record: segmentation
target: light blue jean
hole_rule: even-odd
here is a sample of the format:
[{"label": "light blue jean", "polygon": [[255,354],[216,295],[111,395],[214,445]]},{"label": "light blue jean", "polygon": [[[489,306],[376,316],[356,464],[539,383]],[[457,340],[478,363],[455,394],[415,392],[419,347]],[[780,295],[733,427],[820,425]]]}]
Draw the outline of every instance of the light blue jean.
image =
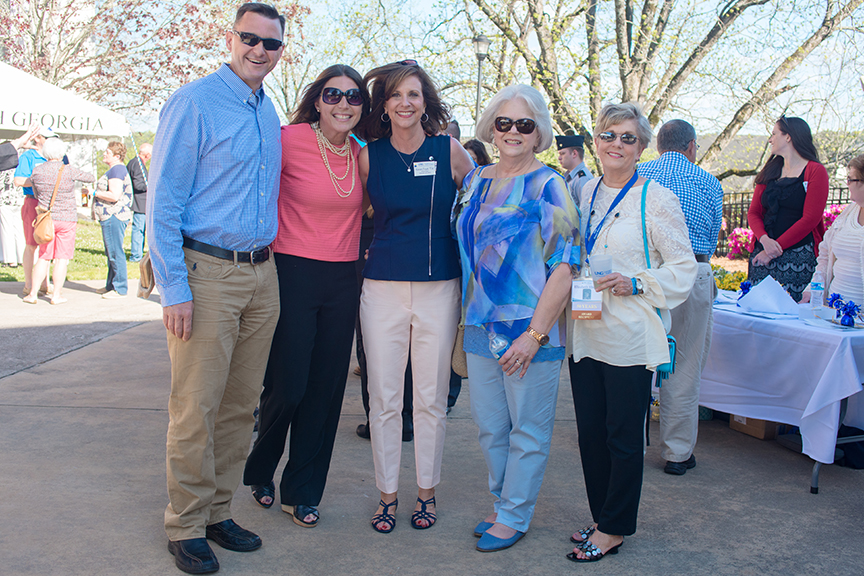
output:
[{"label": "light blue jean", "polygon": [[122,246],[128,222],[123,221],[112,215],[109,219],[101,221],[102,234],[107,258],[108,272],[105,288],[109,291],[113,290],[122,295],[126,295],[128,290],[127,281],[127,265],[126,256]]},{"label": "light blue jean", "polygon": [[524,378],[520,379],[517,374],[506,376],[497,360],[467,353],[467,364],[472,416],[479,429],[479,441],[489,472],[489,489],[495,498],[494,509],[498,522],[522,532],[528,531],[549,457],[557,401],[559,380],[562,361],[552,361],[531,363]]},{"label": "light blue jean", "polygon": [[146,215],[143,213],[137,213],[133,212],[132,218],[131,241],[131,256],[130,260],[133,262],[139,262],[143,257],[143,253],[145,241],[145,219]]}]

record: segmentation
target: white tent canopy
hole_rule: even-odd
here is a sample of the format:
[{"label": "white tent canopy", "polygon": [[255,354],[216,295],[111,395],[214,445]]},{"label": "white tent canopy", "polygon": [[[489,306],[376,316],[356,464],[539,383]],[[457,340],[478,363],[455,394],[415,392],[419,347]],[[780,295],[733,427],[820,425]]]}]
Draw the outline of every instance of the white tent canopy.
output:
[{"label": "white tent canopy", "polygon": [[3,88],[0,98],[0,141],[19,137],[31,123],[37,123],[45,127],[49,127],[62,136],[92,137],[127,136],[130,132],[129,125],[123,116],[91,102],[79,96],[48,83],[0,61],[0,84]]}]

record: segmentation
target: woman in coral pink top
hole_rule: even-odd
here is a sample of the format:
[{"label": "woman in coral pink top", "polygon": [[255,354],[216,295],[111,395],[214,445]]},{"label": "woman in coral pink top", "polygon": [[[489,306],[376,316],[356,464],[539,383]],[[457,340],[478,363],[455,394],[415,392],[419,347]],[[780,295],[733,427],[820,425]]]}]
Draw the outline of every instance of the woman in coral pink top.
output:
[{"label": "woman in coral pink top", "polygon": [[324,70],[306,90],[289,126],[282,127],[282,165],[279,201],[279,232],[272,246],[279,275],[281,311],[272,344],[260,402],[259,434],[245,466],[244,481],[259,504],[268,509],[275,500],[274,474],[285,449],[287,433],[292,430],[288,459],[280,483],[281,509],[293,515],[294,522],[303,527],[316,527],[319,516],[317,509],[325,487],[349,367],[357,305],[356,265],[364,200],[356,161],[361,147],[349,135],[357,122],[369,112],[369,97],[360,75],[349,66],[335,65]]},{"label": "woman in coral pink top", "polygon": [[754,195],[748,214],[748,220],[755,239],[749,266],[749,280],[755,284],[770,275],[782,285],[796,301],[800,301],[816,267],[817,248],[824,234],[822,215],[828,198],[828,178],[826,168],[819,162],[809,126],[800,118],[781,116],[775,125],[769,140],[772,155],[757,176]]}]

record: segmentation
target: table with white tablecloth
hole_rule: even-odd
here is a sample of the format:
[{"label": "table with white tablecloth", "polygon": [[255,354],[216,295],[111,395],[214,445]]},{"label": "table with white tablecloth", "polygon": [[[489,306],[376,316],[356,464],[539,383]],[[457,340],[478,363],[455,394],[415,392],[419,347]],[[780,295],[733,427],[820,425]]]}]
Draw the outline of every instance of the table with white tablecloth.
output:
[{"label": "table with white tablecloth", "polygon": [[797,319],[768,319],[744,314],[715,305],[712,347],[701,379],[700,404],[710,408],[750,418],[755,418],[794,425],[800,427],[803,452],[818,462],[833,464],[841,401],[848,397],[848,408],[844,424],[864,429],[864,394],[860,394],[864,380],[864,330],[835,328],[831,326],[815,326]]}]

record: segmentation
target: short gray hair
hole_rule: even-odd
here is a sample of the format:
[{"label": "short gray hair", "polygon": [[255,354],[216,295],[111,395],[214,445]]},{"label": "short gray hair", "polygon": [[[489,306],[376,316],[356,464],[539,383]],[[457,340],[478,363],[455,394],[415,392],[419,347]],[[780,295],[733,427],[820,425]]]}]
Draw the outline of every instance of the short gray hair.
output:
[{"label": "short gray hair", "polygon": [[49,138],[43,143],[41,154],[48,160],[62,160],[67,150],[67,144],[58,138]]},{"label": "short gray hair", "polygon": [[652,136],[652,132],[650,124],[645,116],[643,115],[641,107],[637,104],[630,102],[618,104],[607,104],[602,109],[596,123],[594,136],[596,138],[599,134],[607,131],[609,127],[617,125],[628,120],[634,120],[637,125],[637,136],[644,147],[646,147],[650,144]]},{"label": "short gray hair", "polygon": [[519,98],[525,102],[531,112],[534,121],[539,134],[539,141],[533,152],[541,152],[547,149],[552,145],[554,138],[551,118],[545,100],[540,92],[533,87],[523,84],[514,84],[501,89],[491,100],[485,109],[477,123],[475,130],[475,137],[487,143],[492,143],[494,134],[494,122],[501,107],[509,101]]},{"label": "short gray hair", "polygon": [[657,148],[659,152],[670,151],[684,152],[688,149],[690,142],[696,140],[696,133],[694,127],[686,121],[679,119],[675,119],[667,122],[658,130],[657,137]]}]

